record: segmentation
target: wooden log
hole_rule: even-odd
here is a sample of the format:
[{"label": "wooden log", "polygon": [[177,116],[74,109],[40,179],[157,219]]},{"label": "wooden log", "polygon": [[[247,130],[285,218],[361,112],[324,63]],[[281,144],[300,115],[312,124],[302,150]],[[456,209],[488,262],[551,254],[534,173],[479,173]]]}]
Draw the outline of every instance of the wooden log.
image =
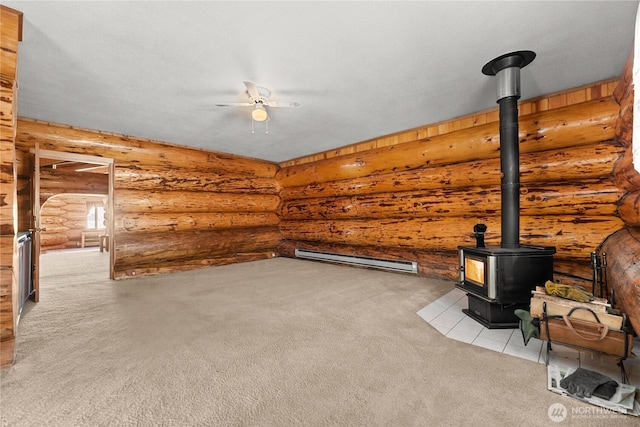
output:
[{"label": "wooden log", "polygon": [[[15,81],[0,77],[0,141],[11,144],[11,148],[13,149],[15,122],[15,109],[16,87]],[[14,176],[12,172],[5,170],[0,170],[0,178],[6,179],[5,174],[9,173],[10,176]]]},{"label": "wooden log", "polygon": [[[500,219],[496,217],[481,218],[477,217],[440,217],[434,218],[362,220],[282,221],[280,227],[284,239],[303,241],[310,241],[359,246],[374,246],[395,247],[418,250],[455,251],[459,245],[476,245],[472,235],[473,226],[478,223],[484,223],[489,227],[485,237],[487,245],[499,245]],[[556,246],[558,258],[571,259],[588,257],[591,252],[601,244],[603,237],[622,227],[622,221],[615,217],[584,217],[566,216],[548,217],[542,216],[528,217],[520,217],[520,231],[521,243],[544,246]]]},{"label": "wooden log", "polygon": [[266,177],[237,174],[226,172],[208,172],[202,171],[195,173],[189,170],[147,168],[143,169],[137,168],[126,168],[117,166],[114,185],[116,190],[121,189],[134,188],[140,190],[169,190],[213,192],[277,194],[279,190],[278,184],[273,177]]},{"label": "wooden log", "polygon": [[202,150],[161,142],[92,130],[28,119],[20,118],[17,125],[16,146],[27,153],[38,142],[42,149],[105,157],[114,159],[117,166],[129,168],[145,168],[151,166],[166,169],[180,169],[209,172],[214,171],[224,171],[255,176],[274,177],[278,167],[275,163],[236,155]]},{"label": "wooden log", "polygon": [[88,202],[93,202],[105,204],[107,199],[106,195],[77,194],[57,194],[56,196],[49,199],[44,206],[54,209],[58,209],[69,212],[78,211],[86,212]]},{"label": "wooden log", "polygon": [[43,206],[45,212],[40,214],[49,215],[79,215],[83,218],[86,217],[87,211],[87,203],[76,203],[76,198],[67,203],[67,199],[58,194],[58,197],[54,197],[48,200]]},{"label": "wooden log", "polygon": [[613,97],[620,105],[623,98],[629,96],[629,92],[633,92],[633,71],[634,53],[634,49],[632,48],[626,59],[622,73],[619,79],[616,87],[613,92]]},{"label": "wooden log", "polygon": [[16,171],[18,179],[28,182],[30,181],[33,167],[31,160],[30,154],[16,149]]},{"label": "wooden log", "polygon": [[623,72],[613,93],[613,97],[621,107],[618,121],[616,125],[616,139],[623,147],[630,147],[632,143],[633,131],[633,110],[634,96],[633,73],[634,49],[631,49],[624,66]]},{"label": "wooden log", "polygon": [[[500,212],[501,196],[500,187],[480,188],[448,188],[420,191],[385,193],[348,197],[333,197],[313,199],[287,200],[281,204],[279,214],[284,219],[392,218],[442,216],[489,215]],[[521,214],[530,216],[539,215],[615,215],[617,201],[624,194],[608,181],[587,181],[542,187],[530,185],[521,187]]]},{"label": "wooden log", "polygon": [[0,72],[3,77],[14,80],[17,79],[18,45],[20,40],[22,40],[22,28],[23,14],[19,11],[0,4],[0,20],[3,24],[0,28],[1,43],[0,56]]},{"label": "wooden log", "polygon": [[[84,229],[84,227],[74,227],[64,231],[64,233],[68,236],[69,240],[78,241],[78,243],[81,239],[81,234]],[[99,229],[101,234],[106,230],[103,229]]]},{"label": "wooden log", "polygon": [[241,229],[202,231],[183,231],[148,233],[116,232],[115,239],[118,243],[115,249],[115,270],[137,269],[144,267],[156,267],[164,263],[185,260],[198,260],[231,256],[236,253],[274,251],[281,239],[278,227],[258,227]]},{"label": "wooden log", "polygon": [[[590,265],[590,257],[586,256],[581,258],[566,260],[568,259],[554,259],[554,271],[561,272],[566,276],[570,276],[583,281],[589,281],[589,286],[590,288],[593,276],[593,271]],[[559,281],[556,277],[553,281],[568,284],[563,281]],[[593,250],[597,250],[597,247],[592,249]]]},{"label": "wooden log", "polygon": [[617,121],[615,130],[616,140],[622,147],[629,147],[632,145],[633,135],[633,121],[634,113],[633,115],[634,105],[633,107],[634,99],[632,92],[631,95],[623,99],[618,120]]},{"label": "wooden log", "polygon": [[66,193],[87,194],[108,194],[108,175],[103,174],[85,173],[72,173],[59,170],[43,169],[40,176],[40,188],[41,192],[52,194]]},{"label": "wooden log", "polygon": [[141,276],[170,273],[180,271],[237,263],[249,262],[273,258],[276,254],[272,251],[262,251],[264,252],[236,253],[230,256],[224,256],[212,258],[195,260],[182,260],[171,262],[166,262],[161,265],[122,270],[115,270],[114,279],[118,280]]},{"label": "wooden log", "polygon": [[459,258],[457,252],[433,252],[421,251],[399,248],[385,248],[374,246],[355,246],[318,242],[299,241],[283,240],[278,247],[278,255],[284,257],[295,258],[295,248],[358,256],[365,256],[386,259],[412,261],[418,262],[418,274],[421,276],[445,280],[458,280],[459,276]]},{"label": "wooden log", "polygon": [[15,181],[11,182],[0,182],[0,235],[12,235],[15,233],[14,210],[16,204]]},{"label": "wooden log", "polygon": [[[41,226],[46,228],[47,231],[53,231],[57,229],[64,229],[68,227],[66,227],[67,219],[62,216],[52,215],[48,213],[44,215],[41,214]],[[86,220],[82,227],[86,227]]]},{"label": "wooden log", "polygon": [[82,211],[73,211],[63,210],[63,217],[61,218],[63,223],[73,222],[74,223],[79,223],[83,224],[81,228],[86,228],[87,214],[86,209]]},{"label": "wooden log", "polygon": [[16,241],[15,235],[0,235],[0,264],[3,268],[0,269],[0,271],[4,271],[11,272],[13,269],[13,261],[17,246]]},{"label": "wooden log", "polygon": [[279,204],[279,199],[278,195],[254,194],[219,193],[207,193],[205,198],[202,193],[183,191],[163,191],[129,190],[122,189],[115,192],[114,209],[117,214],[146,213],[144,212],[163,213],[204,212],[275,212]]},{"label": "wooden log", "polygon": [[[10,79],[1,78],[0,81],[0,235],[13,235],[15,232],[15,214],[14,207],[17,206],[17,193],[15,163],[14,130],[15,120],[14,110],[15,108],[15,82]],[[2,17],[9,19],[9,26],[13,15],[7,15],[2,8]],[[4,20],[2,31],[4,36]],[[6,52],[1,52],[3,57]],[[1,41],[4,45],[5,40]]]},{"label": "wooden log", "polygon": [[610,235],[603,243],[600,252],[607,253],[607,276],[609,289],[613,289],[617,306],[627,315],[630,323],[636,333],[640,335],[640,280],[640,265],[637,261],[640,257],[640,228],[625,228]]},{"label": "wooden log", "polygon": [[31,203],[31,181],[30,176],[32,168],[29,155],[18,150],[15,151],[16,159],[16,167],[17,179],[16,183],[17,189],[18,228],[19,231],[27,231],[31,226],[31,219],[33,216],[31,212],[32,208]]},{"label": "wooden log", "polygon": [[575,286],[573,285],[581,286],[589,291],[593,290],[592,289],[593,270],[590,267],[590,261],[588,257],[569,259],[562,259],[555,257],[554,260],[554,281],[565,284]]},{"label": "wooden log", "polygon": [[41,216],[41,227],[45,229],[45,232],[50,232],[66,230],[67,228],[65,225],[66,220],[60,217],[52,216]]},{"label": "wooden log", "polygon": [[608,216],[615,216],[617,209],[617,203],[623,195],[622,191],[613,185],[610,179],[604,180],[587,180],[573,183],[569,182],[562,184],[545,186],[523,185],[521,189],[521,215],[528,216],[545,215]]},{"label": "wooden log", "polygon": [[[71,228],[63,226],[61,227],[53,227],[46,223],[46,229],[48,230],[42,232],[41,236],[60,235],[66,236],[66,239],[62,239],[58,241],[53,241],[53,244],[57,244],[70,241],[76,242],[80,242],[82,235],[83,228]],[[105,233],[102,229],[101,233]]]},{"label": "wooden log", "polygon": [[640,227],[640,190],[636,190],[636,191],[628,193],[624,196],[620,202],[618,210],[620,217],[624,222],[626,226],[636,227]]},{"label": "wooden log", "polygon": [[613,177],[616,184],[620,189],[632,192],[640,189],[640,173],[635,168],[633,162],[633,156],[632,147],[627,147],[614,166]]},{"label": "wooden log", "polygon": [[61,218],[59,219],[62,220],[62,216],[66,213],[66,211],[60,207],[49,206],[49,201],[46,201],[48,202],[44,204],[41,209],[41,217]]},{"label": "wooden log", "polygon": [[[71,212],[67,211],[65,219],[65,223],[70,227],[75,224],[81,224],[80,228],[87,228],[87,216],[86,212]],[[103,224],[98,224],[99,228]]]},{"label": "wooden log", "polygon": [[[500,185],[500,163],[499,158],[454,164],[443,167],[434,167],[381,175],[376,175],[337,181],[312,183],[308,185],[284,188],[280,192],[280,196],[284,201],[308,198],[339,196],[349,196],[363,194],[447,188],[479,187],[493,185]],[[520,183],[571,181],[610,177],[613,166],[624,149],[607,142],[563,149],[523,154],[520,158]]]},{"label": "wooden log", "polygon": [[134,213],[116,218],[116,230],[123,230],[139,232],[160,232],[194,230],[209,230],[231,228],[239,228],[269,226],[278,226],[279,219],[275,212],[223,212],[201,213],[181,213],[177,214],[167,213]]},{"label": "wooden log", "polygon": [[[311,183],[341,180],[371,175],[398,172],[432,166],[499,157],[499,123],[489,123],[443,135],[398,145],[378,148],[358,153],[282,168],[277,172],[276,177],[282,187],[307,185]],[[520,117],[519,123],[520,133],[519,140],[521,153],[535,152],[589,144],[610,140],[615,137],[614,129],[620,107],[612,100],[607,98],[553,110],[553,114],[546,112],[532,114]]]},{"label": "wooden log", "polygon": [[53,232],[42,232],[40,238],[41,236],[41,245],[46,249],[52,246],[57,246],[62,245],[69,240],[67,236],[63,233]]}]

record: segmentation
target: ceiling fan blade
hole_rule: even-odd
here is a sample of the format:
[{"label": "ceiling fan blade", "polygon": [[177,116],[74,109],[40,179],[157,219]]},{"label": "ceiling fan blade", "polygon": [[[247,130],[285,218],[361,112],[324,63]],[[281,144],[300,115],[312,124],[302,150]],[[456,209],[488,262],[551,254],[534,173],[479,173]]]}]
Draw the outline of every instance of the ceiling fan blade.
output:
[{"label": "ceiling fan blade", "polygon": [[302,106],[299,102],[281,101],[268,101],[270,102],[265,102],[264,105],[271,107],[290,107],[297,108]]},{"label": "ceiling fan blade", "polygon": [[257,86],[253,83],[249,81],[244,81],[244,83],[247,89],[247,92],[252,99],[256,101],[260,100],[260,94]]},{"label": "ceiling fan blade", "polygon": [[241,107],[252,106],[256,104],[254,103],[217,103],[214,105],[219,106],[234,106]]}]

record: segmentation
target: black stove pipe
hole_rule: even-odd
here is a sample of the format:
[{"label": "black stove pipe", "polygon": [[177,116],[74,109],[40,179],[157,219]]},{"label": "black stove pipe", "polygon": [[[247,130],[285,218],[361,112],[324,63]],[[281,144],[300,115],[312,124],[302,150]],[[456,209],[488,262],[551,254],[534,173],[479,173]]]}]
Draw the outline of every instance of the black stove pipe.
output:
[{"label": "black stove pipe", "polygon": [[[498,101],[500,110],[500,127],[501,201],[501,248],[519,248],[519,230],[520,226],[519,215],[520,208],[519,153],[518,134],[519,134],[517,101],[519,97],[512,96],[503,98]],[[517,117],[515,123],[513,117]]]},{"label": "black stove pipe", "polygon": [[531,51],[517,51],[500,56],[486,64],[482,70],[483,74],[498,76],[498,86],[497,101],[499,105],[500,131],[501,196],[501,247],[505,248],[516,249],[520,247],[519,236],[520,221],[519,217],[520,209],[519,133],[517,101],[520,97],[520,69],[532,62],[536,55]]}]

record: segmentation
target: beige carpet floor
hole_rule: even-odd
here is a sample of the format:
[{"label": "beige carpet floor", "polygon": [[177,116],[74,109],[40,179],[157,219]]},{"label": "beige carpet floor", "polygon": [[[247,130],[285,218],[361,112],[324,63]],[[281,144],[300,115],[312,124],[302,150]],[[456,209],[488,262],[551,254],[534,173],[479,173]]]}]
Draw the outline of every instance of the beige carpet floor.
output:
[{"label": "beige carpet floor", "polygon": [[[398,274],[281,258],[115,282],[106,279],[106,253],[83,251],[66,254],[52,252],[42,256],[42,281],[40,303],[28,305],[18,328],[16,365],[1,371],[0,404],[2,426],[484,426],[554,425],[547,413],[552,404],[560,402],[570,411],[584,411],[585,404],[546,391],[546,366],[449,339],[421,319],[415,312],[454,288],[452,283]],[[569,416],[562,425],[639,425],[636,417],[610,415],[604,424],[601,418]]]}]

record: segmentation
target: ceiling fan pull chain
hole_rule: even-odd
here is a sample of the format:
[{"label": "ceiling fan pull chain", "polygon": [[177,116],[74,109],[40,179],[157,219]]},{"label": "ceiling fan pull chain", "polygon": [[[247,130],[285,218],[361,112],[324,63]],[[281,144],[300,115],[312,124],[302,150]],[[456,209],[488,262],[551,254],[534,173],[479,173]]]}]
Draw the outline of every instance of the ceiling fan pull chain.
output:
[{"label": "ceiling fan pull chain", "polygon": [[254,134],[254,120],[252,117],[251,124],[251,133]]}]

